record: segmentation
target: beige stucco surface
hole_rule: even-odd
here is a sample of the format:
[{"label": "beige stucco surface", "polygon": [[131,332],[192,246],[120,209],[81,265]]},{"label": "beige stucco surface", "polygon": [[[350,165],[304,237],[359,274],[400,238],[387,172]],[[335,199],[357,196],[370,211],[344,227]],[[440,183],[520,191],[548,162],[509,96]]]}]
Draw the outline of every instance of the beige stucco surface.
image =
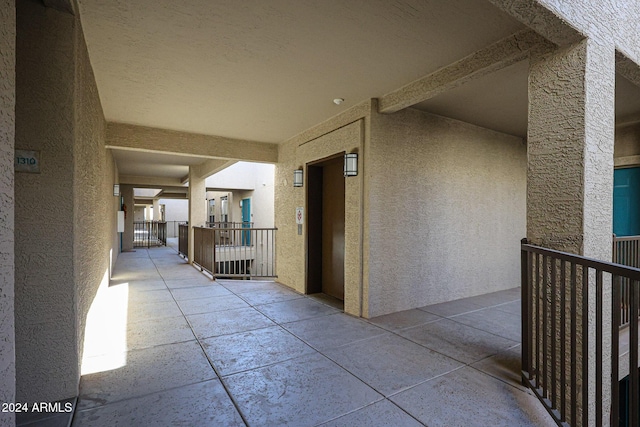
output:
[{"label": "beige stucco surface", "polygon": [[194,234],[193,227],[204,227],[207,220],[207,212],[206,189],[205,179],[198,177],[193,165],[189,170],[189,190],[188,194],[189,200],[189,217],[188,221],[189,225],[188,250],[188,258],[190,263],[192,263],[194,259]]},{"label": "beige stucco surface", "polygon": [[74,279],[76,292],[77,344],[79,355],[78,366],[83,357],[84,337],[87,315],[99,287],[108,287],[112,267],[111,262],[115,262],[119,248],[114,239],[116,235],[116,213],[119,208],[119,197],[113,196],[113,184],[117,181],[115,163],[110,151],[105,148],[106,125],[93,73],[81,28],[76,20],[75,29],[76,57],[75,66],[75,99],[74,184]]},{"label": "beige stucco surface", "polygon": [[640,165],[640,138],[640,123],[634,123],[616,127],[615,136],[614,157],[616,166],[636,166]]},{"label": "beige stucco surface", "polygon": [[74,60],[74,33],[73,16],[45,8],[35,0],[17,1],[17,72],[16,149],[40,150],[41,174],[17,174],[16,180],[16,313],[17,399],[21,401],[49,401],[71,397],[77,394],[77,382],[79,378],[77,336],[75,307],[73,222],[74,208],[73,186],[74,114],[73,98],[75,65]]},{"label": "beige stucco surface", "polygon": [[[310,132],[302,134],[280,146],[279,162],[276,166],[275,189],[275,219],[278,230],[278,241],[276,256],[278,272],[278,280],[282,283],[304,293],[306,284],[306,219],[300,236],[295,216],[297,206],[306,208],[305,187],[294,188],[292,182],[294,169],[303,168],[308,164],[344,152],[359,152],[360,175],[345,180],[345,290],[344,309],[347,313],[359,316],[366,315],[361,306],[363,293],[362,268],[362,201],[364,137],[365,139],[363,112],[368,112],[368,103],[343,116],[335,118],[335,130],[317,136]],[[342,121],[349,118],[353,120],[341,127]]]},{"label": "beige stucco surface", "polygon": [[519,240],[525,236],[526,148],[522,139],[411,109],[388,115],[377,114],[377,104],[373,101],[362,105],[281,145],[276,173],[276,224],[279,229],[277,255],[279,281],[301,292],[305,290],[306,260],[306,223],[301,236],[297,234],[295,207],[306,207],[306,188],[292,188],[292,170],[341,151],[359,151],[359,177],[346,180],[345,312],[368,317],[513,287],[519,283]]},{"label": "beige stucco surface", "polygon": [[[0,402],[15,402],[15,348],[14,325],[14,156],[15,130],[15,35],[16,29],[14,0],[1,0],[0,5],[0,73]],[[0,426],[11,426],[15,424],[14,413],[2,412],[0,416]]]},{"label": "beige stucco surface", "polygon": [[371,140],[367,166],[369,214],[368,232],[369,242],[368,260],[369,268],[369,315],[374,316],[514,287],[519,284],[519,241],[525,234],[526,149],[521,139],[409,108],[392,115],[373,115],[371,123]]},{"label": "beige stucco surface", "polygon": [[79,22],[70,14],[46,8],[36,0],[27,0],[18,2],[16,140],[16,148],[40,151],[41,170],[39,174],[19,174],[16,178],[16,310],[17,400],[29,402],[52,401],[77,396],[86,314],[100,285],[108,284],[110,262],[117,254],[111,252],[114,241],[116,198],[112,196],[115,168],[111,155],[105,150],[105,125]]},{"label": "beige stucco surface", "polygon": [[[561,250],[584,254],[599,259],[610,259],[614,132],[614,93],[615,73],[612,48],[587,40],[532,61],[529,84],[530,99],[528,140],[529,146],[528,229],[527,236],[532,242]],[[548,92],[551,84],[555,92]]]},{"label": "beige stucco surface", "polygon": [[[613,180],[615,128],[615,45],[594,37],[561,48],[550,54],[532,59],[529,80],[529,115],[528,146],[529,152],[527,208],[527,237],[532,243],[605,261],[611,259]],[[610,388],[608,381],[603,381],[603,402],[596,402],[596,338],[596,296],[595,285],[588,288],[589,315],[586,329],[580,328],[577,334],[577,342],[582,344],[588,338],[588,353],[584,355],[579,351],[581,363],[588,367],[588,376],[579,378],[580,383],[588,383],[588,405],[577,404],[579,413],[586,413],[588,417],[587,425],[595,425],[596,403],[602,404],[604,421],[609,419]],[[605,283],[603,294],[603,330],[610,330],[611,308],[611,287]],[[605,335],[603,342],[603,360],[609,360],[611,353],[610,337]],[[610,364],[602,365],[602,378],[610,378]],[[576,419],[569,419],[571,425],[584,425]]]},{"label": "beige stucco surface", "polygon": [[132,185],[126,184],[120,184],[120,190],[126,210],[125,219],[125,229],[121,236],[122,242],[122,251],[129,251],[133,250],[134,232],[135,209],[134,202],[134,190]]}]

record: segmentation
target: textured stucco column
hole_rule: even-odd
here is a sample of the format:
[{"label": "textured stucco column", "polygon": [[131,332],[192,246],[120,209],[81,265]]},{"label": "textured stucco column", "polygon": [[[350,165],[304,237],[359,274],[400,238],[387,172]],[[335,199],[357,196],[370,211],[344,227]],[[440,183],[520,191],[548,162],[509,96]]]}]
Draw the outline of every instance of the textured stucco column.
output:
[{"label": "textured stucco column", "polygon": [[[0,42],[0,91],[0,402],[15,402],[15,343],[14,320],[14,168],[13,164],[15,137],[15,40],[16,28],[14,0],[0,0],[0,7]],[[0,426],[15,426],[14,413],[0,412]]]},{"label": "textured stucco column", "polygon": [[613,170],[615,66],[613,46],[604,47],[592,41],[585,41],[532,60],[529,79],[528,178],[527,211],[527,237],[533,243],[609,261],[611,254]]},{"label": "textured stucco column", "polygon": [[125,227],[124,233],[122,233],[122,251],[124,252],[133,250],[134,232],[134,193],[133,186],[129,185],[121,185],[120,188],[126,210]]},{"label": "textured stucco column", "polygon": [[[529,104],[527,199],[527,238],[533,243],[606,261],[611,259],[613,170],[614,125],[615,54],[613,45],[588,39],[531,60],[529,82]],[[590,402],[595,402],[595,288],[591,287],[589,294],[589,374]],[[610,286],[605,286],[604,319],[610,319]],[[605,419],[608,419],[609,397],[608,383],[604,381]],[[604,360],[610,359],[610,343],[605,342]],[[608,379],[610,366],[605,362],[603,377]],[[595,416],[594,405],[590,405],[590,425]],[[610,330],[605,321],[604,330]]]},{"label": "textured stucco column", "polygon": [[159,221],[161,220],[160,215],[160,210],[159,201],[158,199],[154,199],[153,202],[153,220],[155,221]]},{"label": "textured stucco column", "polygon": [[188,257],[189,263],[193,263],[194,248],[193,243],[194,243],[193,228],[195,226],[204,226],[206,221],[206,186],[205,179],[199,177],[193,167],[190,167],[189,172],[189,238]]}]

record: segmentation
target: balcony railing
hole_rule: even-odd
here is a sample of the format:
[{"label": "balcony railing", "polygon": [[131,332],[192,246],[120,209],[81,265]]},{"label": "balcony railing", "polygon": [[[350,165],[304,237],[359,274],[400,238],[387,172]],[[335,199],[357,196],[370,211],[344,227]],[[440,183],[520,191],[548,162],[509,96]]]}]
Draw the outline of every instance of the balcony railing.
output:
[{"label": "balcony railing", "polygon": [[152,221],[134,221],[134,247],[166,246],[167,231],[166,222]]},{"label": "balcony railing", "polygon": [[[275,260],[276,228],[227,228],[193,227],[194,237],[194,246],[193,263],[216,278],[226,277],[231,278],[268,278],[277,277]],[[185,224],[181,229],[179,247],[188,245],[188,228]],[[180,248],[180,253],[186,256]]]},{"label": "balcony railing", "polygon": [[[617,237],[614,233],[613,238],[613,262],[624,265],[633,267],[640,268],[640,236],[631,236]],[[628,325],[630,320],[630,285],[629,280],[622,280],[620,292],[621,298],[620,308],[621,312],[621,326]]]},{"label": "balcony railing", "polygon": [[[609,262],[602,262],[584,257],[530,245],[523,241],[521,246],[522,274],[522,370],[523,382],[533,390],[559,425],[586,426],[601,426],[609,421],[611,426],[629,425],[637,426],[639,417],[638,331],[638,301],[640,293],[640,269]],[[621,328],[621,305],[624,283],[628,284],[629,321],[627,326]],[[611,408],[603,406],[603,385],[610,386]],[[604,421],[602,416],[610,410],[610,417]],[[611,342],[611,355],[605,354]],[[621,380],[629,386],[621,387]]]},{"label": "balcony railing", "polygon": [[207,222],[205,227],[214,228],[222,228],[226,229],[233,228],[253,228],[254,223],[252,222]]},{"label": "balcony railing", "polygon": [[182,223],[184,224],[179,224],[178,248],[178,253],[186,258],[188,257],[188,246],[189,228],[187,223]]}]

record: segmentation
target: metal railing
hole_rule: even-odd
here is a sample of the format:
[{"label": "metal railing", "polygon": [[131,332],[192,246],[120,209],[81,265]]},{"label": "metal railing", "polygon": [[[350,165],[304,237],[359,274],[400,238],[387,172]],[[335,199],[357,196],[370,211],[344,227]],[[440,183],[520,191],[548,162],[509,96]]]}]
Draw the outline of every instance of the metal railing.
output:
[{"label": "metal railing", "polygon": [[[522,377],[525,384],[532,389],[559,425],[586,426],[601,426],[609,420],[603,420],[603,414],[610,409],[610,426],[638,425],[639,410],[638,335],[638,297],[640,293],[640,269],[609,262],[604,262],[584,257],[530,245],[523,241],[521,248],[522,278]],[[628,327],[621,328],[619,303],[624,280],[629,282],[630,319]],[[611,408],[603,407],[603,385],[610,381]],[[603,353],[605,339],[611,342],[611,360],[605,360]],[[605,363],[611,365],[611,375],[604,378],[603,367]],[[626,396],[621,396],[620,382],[627,381]],[[594,382],[589,383],[590,369],[595,369]],[[628,339],[628,351],[619,345]],[[604,304],[611,304],[610,316]],[[603,318],[605,312],[608,318]]]},{"label": "metal railing", "polygon": [[277,277],[275,260],[276,228],[224,228],[194,227],[194,257],[193,262],[209,273],[215,278],[220,277],[246,278],[261,277]]},{"label": "metal railing", "polygon": [[206,227],[213,228],[223,228],[227,229],[232,228],[253,228],[254,223],[252,222],[206,222]]},{"label": "metal railing", "polygon": [[186,258],[188,257],[188,248],[189,230],[188,223],[180,224],[179,225],[178,248],[178,253]]},{"label": "metal railing", "polygon": [[[640,236],[629,236],[617,237],[614,233],[613,238],[613,262],[616,263],[633,267],[640,268]],[[628,325],[630,320],[630,285],[629,280],[623,279],[620,294],[621,326]]]},{"label": "metal railing", "polygon": [[134,238],[133,247],[140,247],[166,246],[166,240],[167,236],[166,229],[166,222],[152,221],[134,221]]}]

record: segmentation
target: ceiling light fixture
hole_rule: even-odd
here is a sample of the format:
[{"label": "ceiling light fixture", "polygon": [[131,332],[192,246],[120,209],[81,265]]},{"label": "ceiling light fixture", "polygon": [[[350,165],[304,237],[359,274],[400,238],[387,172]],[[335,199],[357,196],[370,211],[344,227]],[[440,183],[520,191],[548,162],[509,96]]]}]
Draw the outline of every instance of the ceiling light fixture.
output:
[{"label": "ceiling light fixture", "polygon": [[333,101],[334,104],[339,105],[343,103],[344,101],[344,99],[342,98],[335,98]]}]

